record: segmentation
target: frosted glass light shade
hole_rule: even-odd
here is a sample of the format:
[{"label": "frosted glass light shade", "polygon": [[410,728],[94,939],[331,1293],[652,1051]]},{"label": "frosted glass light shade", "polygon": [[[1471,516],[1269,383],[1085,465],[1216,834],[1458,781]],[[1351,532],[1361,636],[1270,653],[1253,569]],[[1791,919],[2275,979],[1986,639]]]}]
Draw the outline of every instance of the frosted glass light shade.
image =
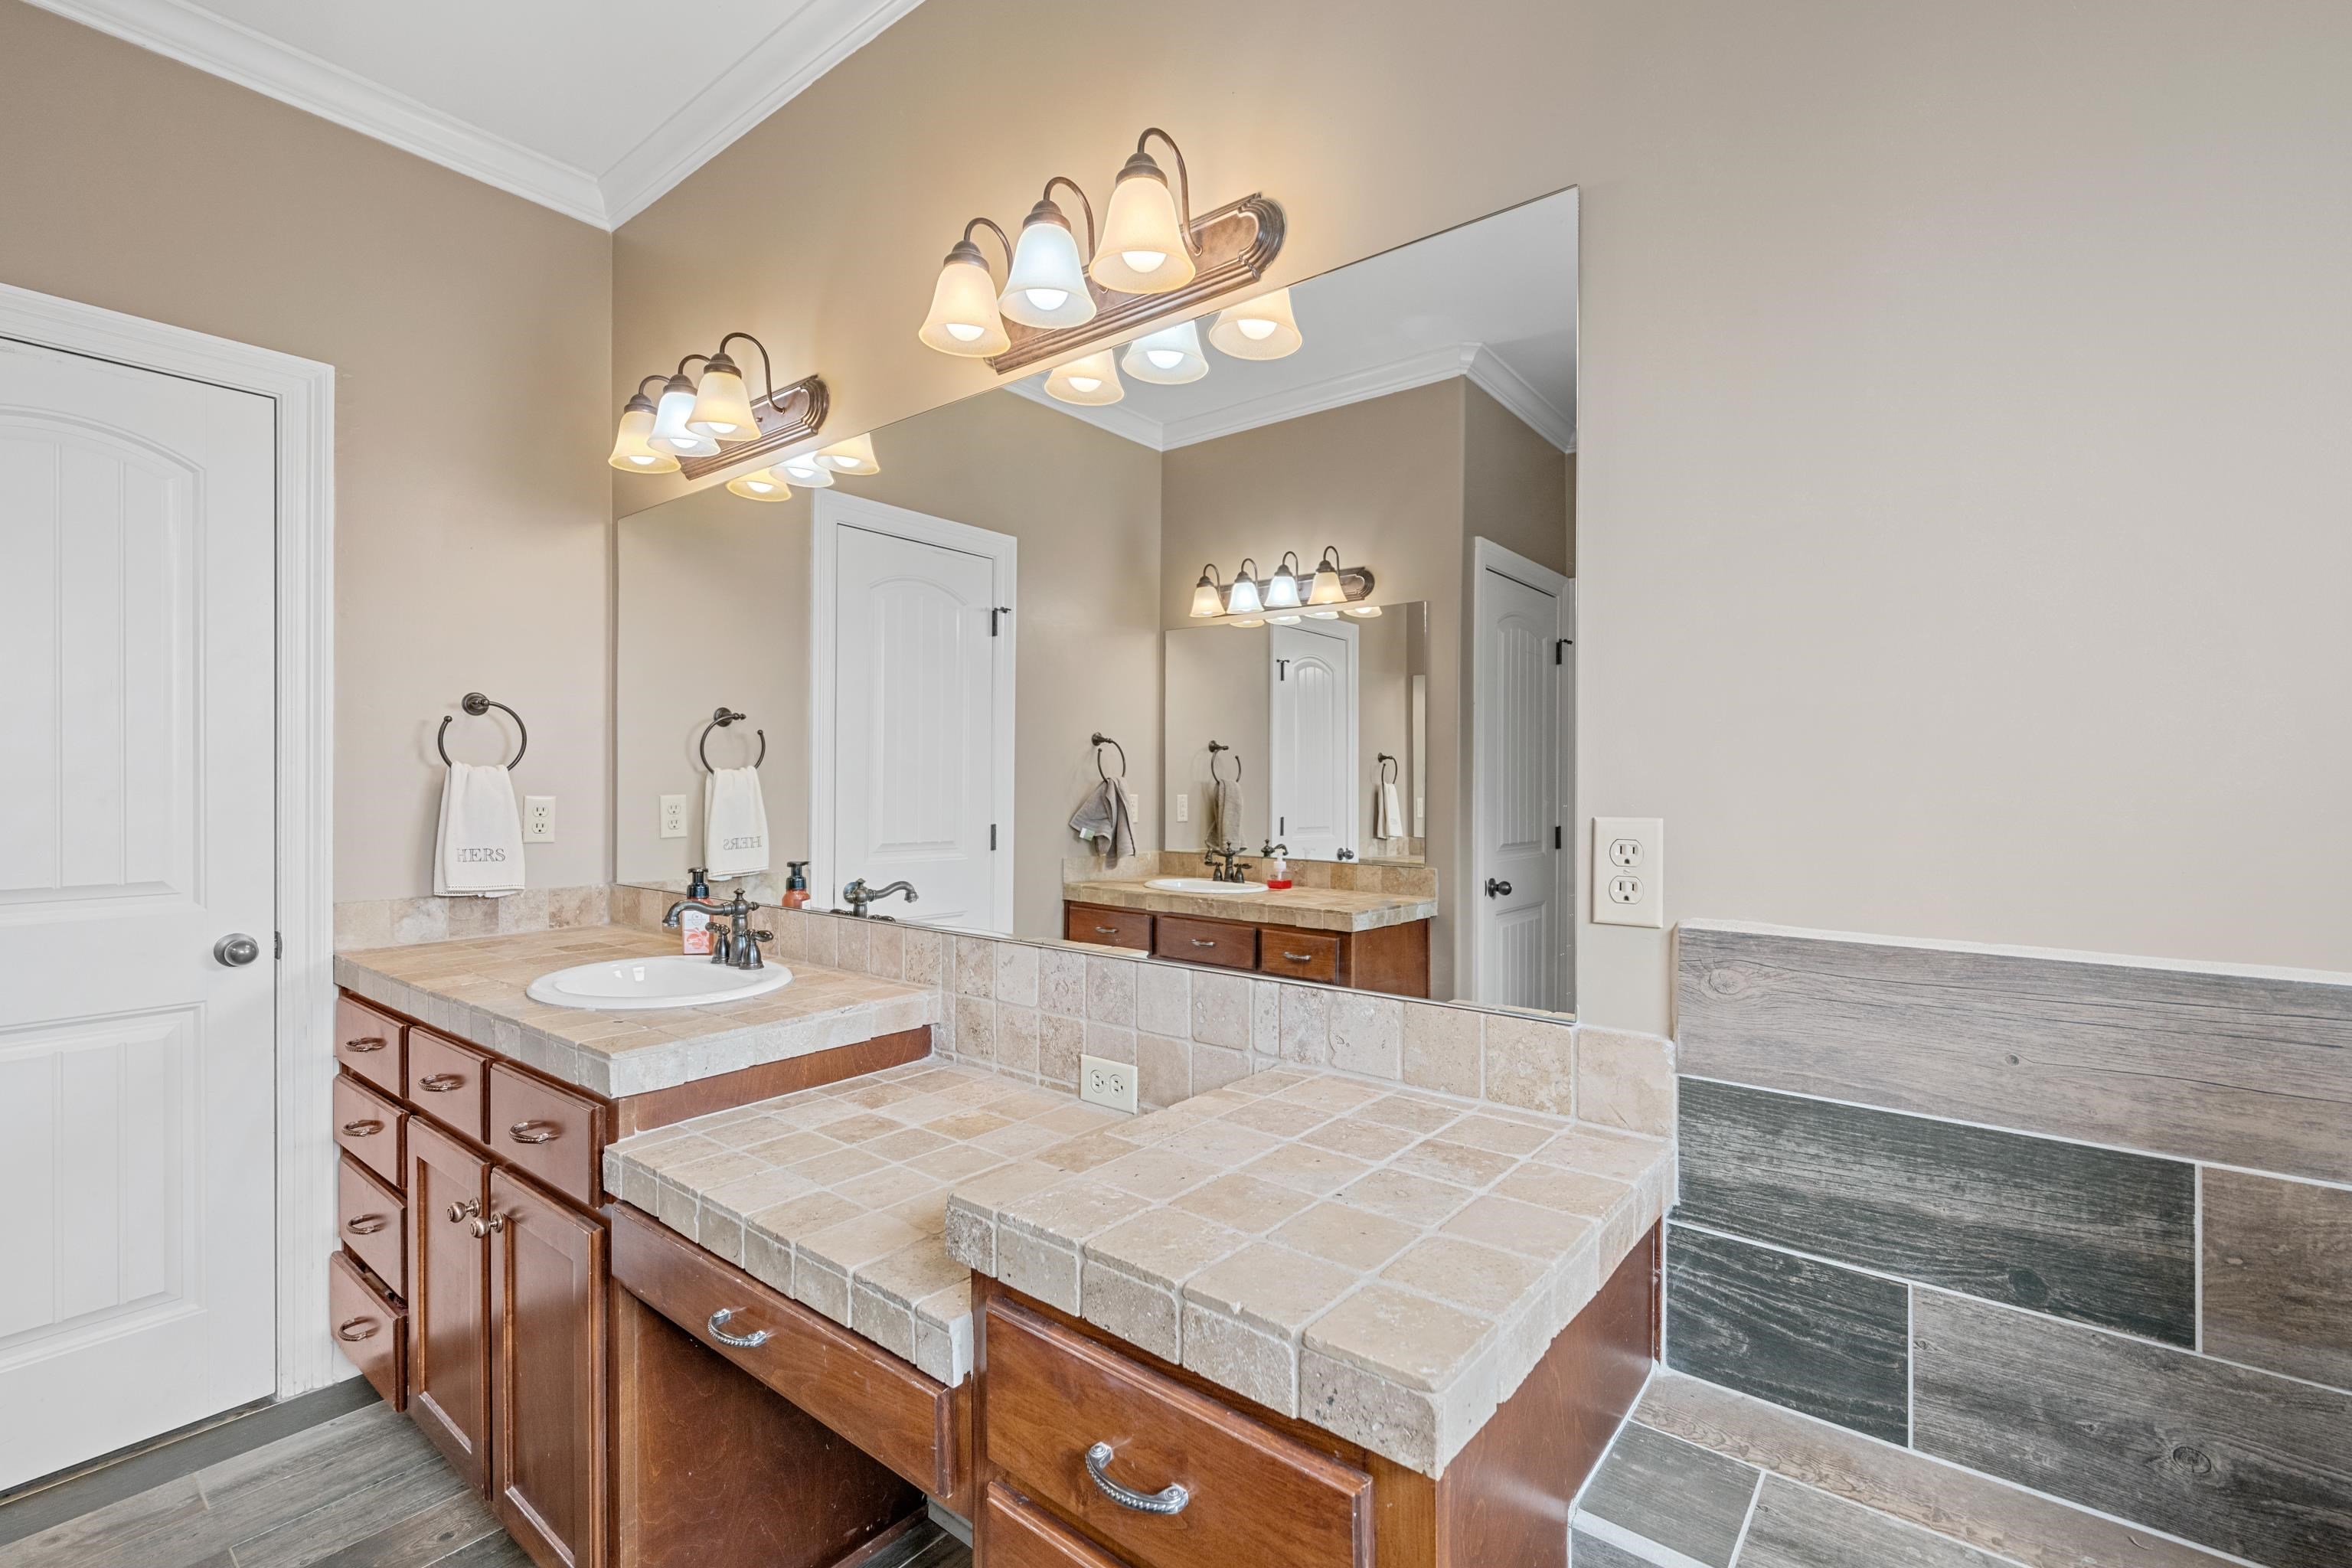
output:
[{"label": "frosted glass light shade", "polygon": [[1211,570],[1205,569],[1196,585],[1190,611],[1191,616],[1196,618],[1213,617],[1223,614],[1223,595]]},{"label": "frosted glass light shade", "polygon": [[1347,598],[1336,563],[1328,555],[1315,571],[1307,602],[1310,605],[1335,605],[1343,604]]},{"label": "frosted glass light shade", "polygon": [[1148,155],[1138,152],[1117,179],[1089,274],[1104,288],[1131,294],[1158,294],[1179,289],[1192,281],[1196,271],[1181,216],[1164,174]]},{"label": "frosted glass light shade", "polygon": [[1286,564],[1278,564],[1276,572],[1267,579],[1263,595],[1265,608],[1287,610],[1299,607],[1302,602],[1299,585],[1297,578]]},{"label": "frosted glass light shade", "polygon": [[977,247],[962,240],[950,253],[940,269],[929,311],[919,333],[919,341],[940,352],[961,357],[985,357],[1003,353],[1011,346],[999,314],[993,280]]},{"label": "frosted glass light shade", "polygon": [[1255,616],[1260,614],[1264,607],[1257,584],[1244,570],[1238,573],[1230,589],[1227,606],[1229,613],[1237,616]]},{"label": "frosted glass light shade", "polygon": [[1274,360],[1294,353],[1304,343],[1291,305],[1289,291],[1286,288],[1221,311],[1207,335],[1210,342],[1226,355],[1245,360]]},{"label": "frosted glass light shade", "polygon": [[745,440],[760,434],[757,423],[742,378],[732,362],[721,356],[706,366],[698,386],[693,406],[686,423],[689,431],[721,441]]},{"label": "frosted glass light shade", "polygon": [[1185,321],[1139,338],[1129,345],[1121,361],[1125,369],[1137,379],[1160,384],[1181,384],[1199,380],[1209,373],[1196,322]]},{"label": "frosted glass light shade", "polygon": [[1003,317],[1032,327],[1055,328],[1084,324],[1097,313],[1075,239],[1066,221],[1034,212],[1021,229],[1000,307]]},{"label": "frosted glass light shade", "polygon": [[615,442],[608,459],[611,466],[625,472],[661,473],[677,471],[680,466],[676,456],[650,446],[649,438],[655,426],[655,411],[651,401],[640,396],[632,399],[619,424]]},{"label": "frosted glass light shade", "polygon": [[648,438],[654,448],[680,456],[709,456],[719,451],[719,444],[714,438],[691,430],[688,423],[697,400],[693,385],[682,375],[674,375],[667,383],[657,406],[653,429]]},{"label": "frosted glass light shade", "polygon": [[818,460],[815,452],[807,452],[782,459],[772,466],[791,483],[808,489],[832,488],[835,483],[832,472]]},{"label": "frosted glass light shade", "polygon": [[861,476],[878,474],[880,470],[870,435],[861,435],[820,449],[816,455],[819,466],[839,473]]},{"label": "frosted glass light shade", "polygon": [[1066,404],[1097,406],[1118,403],[1124,397],[1124,386],[1118,373],[1113,351],[1104,350],[1053,368],[1047,374],[1043,387],[1048,395]]},{"label": "frosted glass light shade", "polygon": [[727,488],[731,493],[748,500],[765,502],[781,502],[790,499],[792,491],[782,477],[772,469],[763,468],[735,477],[728,482]]}]

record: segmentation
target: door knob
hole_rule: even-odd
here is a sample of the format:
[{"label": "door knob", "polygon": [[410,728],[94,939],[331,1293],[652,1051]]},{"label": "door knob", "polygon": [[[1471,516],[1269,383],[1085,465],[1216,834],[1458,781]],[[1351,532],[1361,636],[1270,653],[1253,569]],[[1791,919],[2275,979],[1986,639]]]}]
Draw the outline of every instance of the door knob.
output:
[{"label": "door knob", "polygon": [[1489,878],[1485,884],[1485,889],[1487,896],[1492,897],[1510,895],[1513,889],[1510,882]]},{"label": "door knob", "polygon": [[217,962],[226,966],[238,967],[251,964],[258,957],[259,948],[256,939],[245,933],[233,933],[220,939],[213,947],[213,954]]}]

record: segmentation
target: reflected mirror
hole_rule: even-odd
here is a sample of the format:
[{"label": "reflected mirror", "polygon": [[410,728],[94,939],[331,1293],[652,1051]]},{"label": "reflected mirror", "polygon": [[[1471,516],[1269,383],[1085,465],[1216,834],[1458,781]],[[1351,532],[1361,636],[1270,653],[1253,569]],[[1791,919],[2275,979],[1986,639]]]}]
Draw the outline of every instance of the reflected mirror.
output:
[{"label": "reflected mirror", "polygon": [[790,496],[703,489],[620,521],[616,854],[622,881],[681,892],[702,868],[716,895],[786,902],[800,864],[811,908],[1044,941],[1105,944],[1192,963],[1399,994],[1558,1010],[1572,1007],[1573,504],[1576,401],[1576,195],[1567,191],[1084,357],[871,433],[872,472],[778,464]]}]

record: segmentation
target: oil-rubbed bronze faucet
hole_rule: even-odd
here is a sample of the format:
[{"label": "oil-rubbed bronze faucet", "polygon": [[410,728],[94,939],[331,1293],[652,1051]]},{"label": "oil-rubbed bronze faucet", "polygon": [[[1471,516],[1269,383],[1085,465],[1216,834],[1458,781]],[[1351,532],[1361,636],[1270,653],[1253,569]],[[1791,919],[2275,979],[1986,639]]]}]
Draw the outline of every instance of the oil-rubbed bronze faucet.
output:
[{"label": "oil-rubbed bronze faucet", "polygon": [[869,888],[863,878],[854,879],[842,889],[842,898],[851,906],[849,913],[857,918],[888,918],[869,916],[869,905],[876,900],[903,892],[909,904],[919,901],[919,895],[911,884],[902,879],[894,881],[878,888]]},{"label": "oil-rubbed bronze faucet", "polygon": [[[1211,869],[1211,879],[1218,882],[1237,883],[1246,880],[1246,873],[1236,864],[1237,858],[1246,851],[1239,844],[1228,844],[1221,848],[1213,847],[1206,850],[1203,857],[1204,862]],[[1223,865],[1218,864],[1221,858]]]},{"label": "oil-rubbed bronze faucet", "polygon": [[666,929],[677,929],[682,910],[695,908],[730,918],[730,929],[713,931],[711,963],[754,971],[765,967],[759,943],[773,940],[773,931],[752,929],[749,924],[751,912],[761,907],[748,900],[739,889],[731,902],[723,905],[695,899],[682,900],[671,906],[662,922]]}]

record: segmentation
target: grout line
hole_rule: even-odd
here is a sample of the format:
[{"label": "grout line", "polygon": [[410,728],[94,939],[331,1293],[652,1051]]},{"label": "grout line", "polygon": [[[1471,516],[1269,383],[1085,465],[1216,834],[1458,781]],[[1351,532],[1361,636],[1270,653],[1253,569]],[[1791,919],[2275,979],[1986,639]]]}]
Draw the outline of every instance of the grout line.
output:
[{"label": "grout line", "polygon": [[1916,1287],[1906,1285],[1906,1447],[1915,1447],[1917,1404],[1916,1391]]},{"label": "grout line", "polygon": [[2195,1169],[2192,1194],[2192,1225],[2193,1267],[2192,1319],[2193,1346],[2200,1354],[2204,1352],[2205,1327],[2204,1231],[2205,1217],[2204,1166],[2200,1163]]},{"label": "grout line", "polygon": [[1727,1560],[1726,1568],[1736,1568],[1748,1539],[1760,1500],[1767,1475],[1778,1473],[1758,1467],[1758,1476],[1731,1551]]}]

